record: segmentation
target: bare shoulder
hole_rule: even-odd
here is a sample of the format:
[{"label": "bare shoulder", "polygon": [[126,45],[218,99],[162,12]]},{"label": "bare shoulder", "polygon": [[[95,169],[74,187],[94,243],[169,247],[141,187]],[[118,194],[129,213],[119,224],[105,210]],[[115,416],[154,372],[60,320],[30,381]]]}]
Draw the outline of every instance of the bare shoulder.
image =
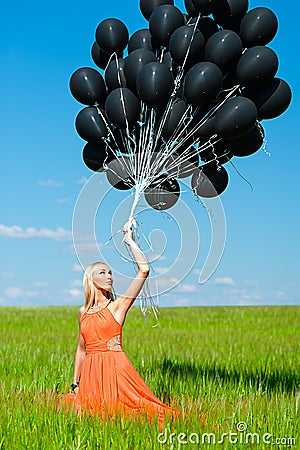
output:
[{"label": "bare shoulder", "polygon": [[85,309],[84,305],[80,307],[78,313],[78,318],[80,321],[80,317],[81,318],[85,311]]}]

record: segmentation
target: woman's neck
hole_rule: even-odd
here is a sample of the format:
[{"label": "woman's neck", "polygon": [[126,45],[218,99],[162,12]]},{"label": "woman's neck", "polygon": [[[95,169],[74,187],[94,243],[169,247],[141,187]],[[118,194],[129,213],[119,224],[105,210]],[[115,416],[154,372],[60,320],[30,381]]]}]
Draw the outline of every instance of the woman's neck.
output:
[{"label": "woman's neck", "polygon": [[110,300],[110,298],[106,296],[103,292],[99,290],[100,291],[96,291],[94,301],[94,306],[102,306],[104,304],[108,303]]}]

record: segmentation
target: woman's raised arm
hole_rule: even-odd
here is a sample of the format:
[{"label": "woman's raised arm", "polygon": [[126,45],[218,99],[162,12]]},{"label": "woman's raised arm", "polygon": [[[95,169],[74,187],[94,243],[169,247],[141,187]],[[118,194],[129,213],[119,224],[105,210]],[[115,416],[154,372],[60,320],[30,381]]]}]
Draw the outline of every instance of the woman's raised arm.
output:
[{"label": "woman's raised arm", "polygon": [[138,272],[137,274],[124,293],[117,298],[115,302],[110,305],[109,309],[111,309],[117,321],[121,324],[125,321],[126,314],[140,292],[150,271],[149,265],[143,253],[133,239],[132,234],[132,230],[125,225],[123,229],[124,237],[124,241],[131,251],[133,255],[135,261],[138,267]]}]

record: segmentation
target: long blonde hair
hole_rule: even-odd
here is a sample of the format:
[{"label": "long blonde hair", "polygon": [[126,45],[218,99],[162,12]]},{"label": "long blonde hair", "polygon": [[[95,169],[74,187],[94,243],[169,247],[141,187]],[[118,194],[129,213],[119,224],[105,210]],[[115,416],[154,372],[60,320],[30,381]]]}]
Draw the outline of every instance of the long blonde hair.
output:
[{"label": "long blonde hair", "polygon": [[[102,264],[107,265],[106,263],[102,262],[95,262],[87,267],[85,270],[83,278],[83,283],[85,295],[85,306],[84,304],[85,312],[89,310],[91,306],[93,306],[95,299],[95,287],[93,281],[93,277],[96,270],[99,265]],[[107,298],[114,302],[115,298],[114,292],[106,291],[105,295],[106,295]]]}]

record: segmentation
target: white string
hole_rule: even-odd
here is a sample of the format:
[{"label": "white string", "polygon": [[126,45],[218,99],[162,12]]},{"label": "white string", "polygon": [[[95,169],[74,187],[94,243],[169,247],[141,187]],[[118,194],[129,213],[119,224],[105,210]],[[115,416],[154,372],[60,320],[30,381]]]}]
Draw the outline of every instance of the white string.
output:
[{"label": "white string", "polygon": [[171,108],[174,103],[174,100],[177,92],[181,84],[182,79],[184,74],[184,71],[189,54],[190,54],[191,46],[193,42],[197,29],[198,23],[201,17],[200,12],[194,26],[193,33],[190,40],[184,60],[182,65],[179,69],[179,73],[178,73],[174,82],[174,88],[166,108],[165,110],[158,129],[156,137],[155,146],[153,147],[156,147],[158,141],[161,136],[161,133]]},{"label": "white string", "polygon": [[268,151],[267,150],[267,140],[266,140],[263,128],[259,121],[256,122],[260,133],[261,138],[262,136],[263,142],[263,147],[262,147],[265,154],[270,157],[271,155],[272,154]]}]

